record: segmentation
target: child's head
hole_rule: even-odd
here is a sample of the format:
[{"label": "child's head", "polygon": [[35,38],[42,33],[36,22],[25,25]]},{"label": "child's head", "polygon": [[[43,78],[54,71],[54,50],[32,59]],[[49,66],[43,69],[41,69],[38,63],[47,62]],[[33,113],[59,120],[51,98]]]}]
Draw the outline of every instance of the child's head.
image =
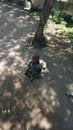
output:
[{"label": "child's head", "polygon": [[39,56],[40,58],[39,54],[33,54],[32,58],[32,62],[35,64],[37,64],[39,61]]}]

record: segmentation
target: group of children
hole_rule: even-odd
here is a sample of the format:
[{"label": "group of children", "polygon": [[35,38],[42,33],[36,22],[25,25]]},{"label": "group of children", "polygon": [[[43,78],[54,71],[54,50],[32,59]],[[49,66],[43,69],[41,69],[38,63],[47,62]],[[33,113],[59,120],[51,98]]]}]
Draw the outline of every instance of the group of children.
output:
[{"label": "group of children", "polygon": [[25,70],[25,75],[31,79],[29,80],[33,80],[34,78],[38,78],[41,74],[41,72],[43,67],[41,63],[39,61],[40,57],[39,54],[33,54],[32,59],[29,63],[26,71]]}]

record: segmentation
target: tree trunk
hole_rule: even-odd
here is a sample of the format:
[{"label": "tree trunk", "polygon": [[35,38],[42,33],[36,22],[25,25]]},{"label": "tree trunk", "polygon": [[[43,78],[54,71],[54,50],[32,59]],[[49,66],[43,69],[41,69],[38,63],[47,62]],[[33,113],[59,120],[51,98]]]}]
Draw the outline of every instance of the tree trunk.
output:
[{"label": "tree trunk", "polygon": [[42,8],[41,13],[40,19],[36,32],[32,41],[32,45],[36,46],[40,46],[45,44],[45,40],[44,33],[43,35],[45,25],[47,22],[49,16],[53,7],[56,0],[45,0],[45,1]]}]

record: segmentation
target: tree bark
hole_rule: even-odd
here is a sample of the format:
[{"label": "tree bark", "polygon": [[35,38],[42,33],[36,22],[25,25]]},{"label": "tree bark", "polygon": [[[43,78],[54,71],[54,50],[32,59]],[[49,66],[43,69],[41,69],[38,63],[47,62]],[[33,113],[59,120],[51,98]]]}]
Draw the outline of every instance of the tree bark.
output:
[{"label": "tree bark", "polygon": [[56,0],[45,0],[45,1],[42,8],[39,22],[38,26],[33,39],[32,41],[32,45],[37,46],[45,45],[45,41],[44,32],[45,23],[46,24],[49,16],[54,5]]}]

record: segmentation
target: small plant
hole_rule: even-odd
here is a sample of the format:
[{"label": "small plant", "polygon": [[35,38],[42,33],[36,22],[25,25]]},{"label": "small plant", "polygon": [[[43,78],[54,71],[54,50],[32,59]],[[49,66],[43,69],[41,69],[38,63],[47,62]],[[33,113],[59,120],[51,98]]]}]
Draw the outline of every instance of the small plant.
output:
[{"label": "small plant", "polygon": [[73,42],[73,27],[71,28],[69,28],[69,30],[66,35],[67,35],[72,42]]},{"label": "small plant", "polygon": [[64,20],[60,12],[61,11],[54,11],[56,12],[51,12],[51,16],[50,17],[54,23],[55,22],[57,24],[58,24],[62,23],[60,22]]},{"label": "small plant", "polygon": [[29,13],[33,16],[41,17],[40,16],[40,12],[42,11],[38,10],[38,11],[29,10]]}]

